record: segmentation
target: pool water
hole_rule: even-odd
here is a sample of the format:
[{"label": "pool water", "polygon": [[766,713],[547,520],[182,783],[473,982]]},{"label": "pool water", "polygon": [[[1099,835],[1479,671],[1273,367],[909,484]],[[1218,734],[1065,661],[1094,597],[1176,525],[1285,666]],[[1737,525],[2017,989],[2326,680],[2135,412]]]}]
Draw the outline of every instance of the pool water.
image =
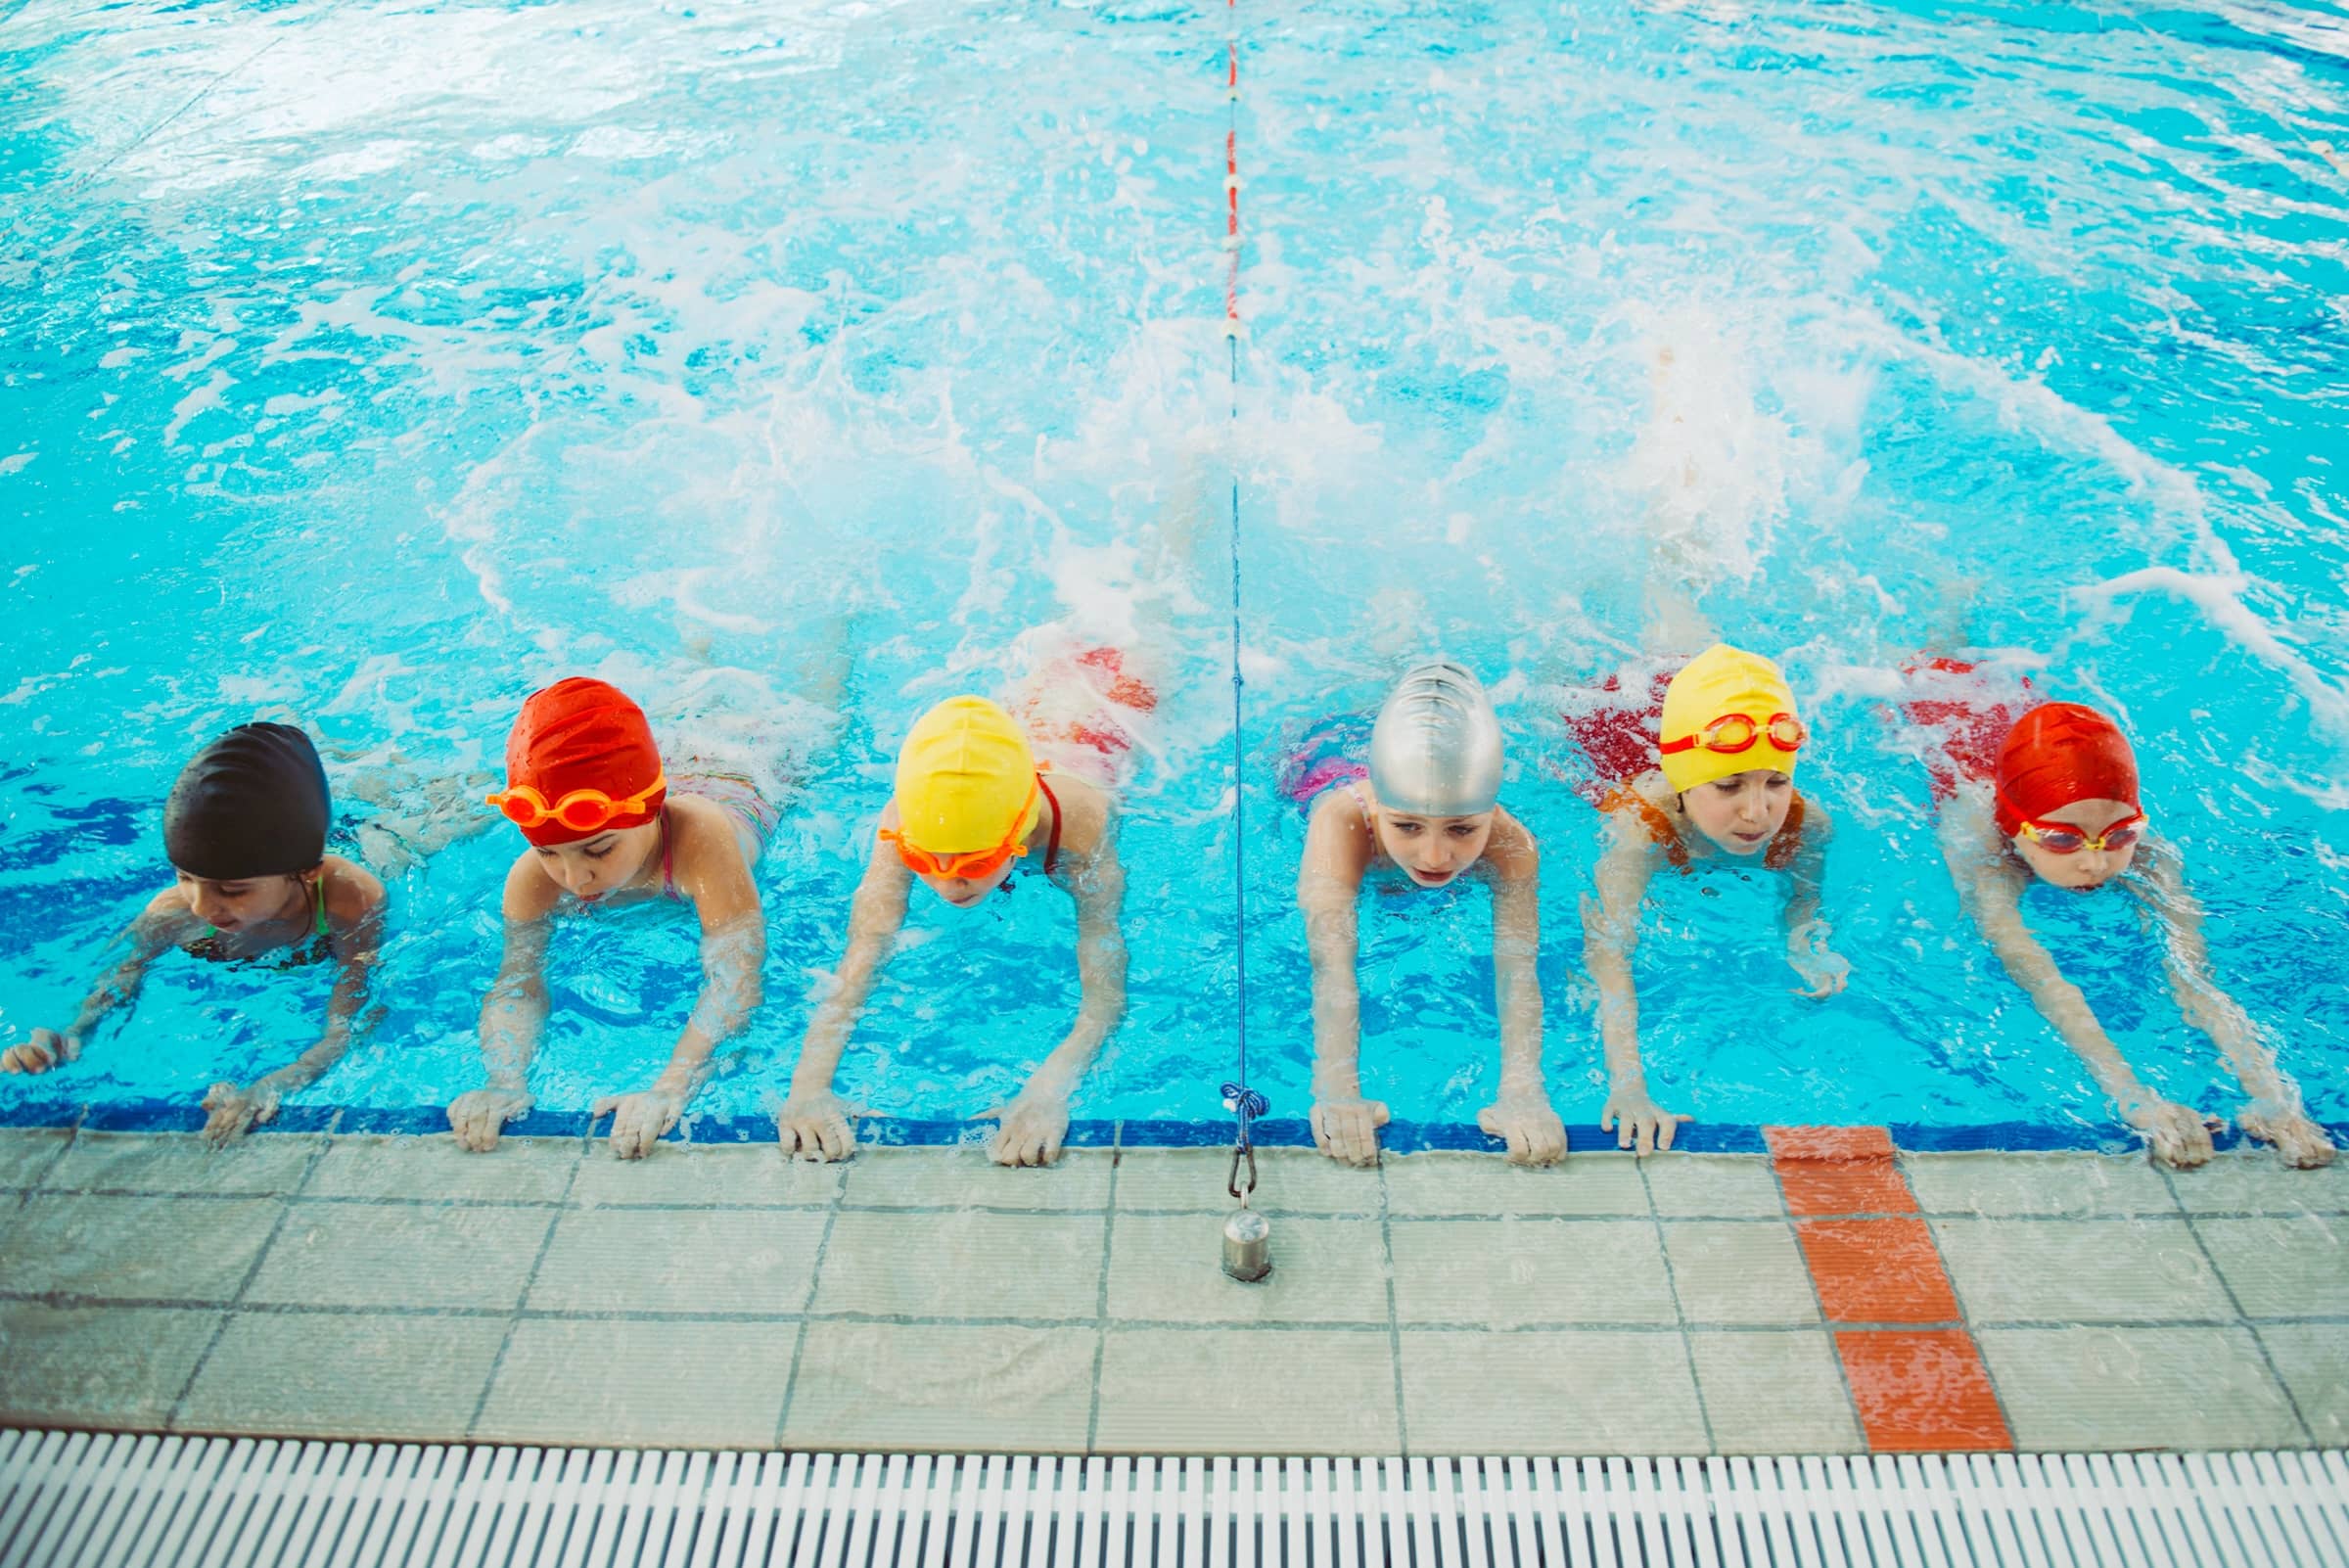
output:
[{"label": "pool water", "polygon": [[[1303,823],[1272,787],[1283,744],[1325,715],[1365,712],[1408,659],[1439,648],[1477,667],[1504,705],[1511,807],[1543,838],[1547,1065],[1558,1105],[1583,1141],[1604,1096],[1577,912],[1601,842],[1555,708],[1636,647],[1653,537],[1725,636],[1780,655],[1816,727],[1800,783],[1839,823],[1824,903],[1853,985],[1824,1004],[1791,995],[1769,884],[1724,873],[1657,882],[1636,960],[1653,1092],[1707,1122],[2104,1123],[2094,1086],[1958,916],[1910,739],[1882,716],[1893,671],[1917,650],[1968,645],[2123,717],[2138,742],[2148,807],[2207,905],[2214,963],[2327,1120],[2348,1119],[2349,698],[2349,15],[2336,5],[1333,5],[1237,8],[1244,228],[1237,370],[1223,331],[1224,5],[191,4],[90,9],[23,0],[0,9],[0,512],[9,533],[0,637],[0,1043],[69,1018],[108,939],[161,881],[160,803],[188,752],[233,721],[296,715],[326,745],[353,828],[373,812],[351,781],[391,779],[394,799],[495,766],[520,697],[564,672],[604,673],[655,706],[714,668],[748,671],[800,762],[762,883],[770,937],[768,1003],[706,1103],[751,1111],[772,1098],[832,963],[898,739],[929,702],[1004,683],[1022,631],[1063,617],[1121,628],[1170,609],[1160,724],[1128,797],[1131,1011],[1075,1103],[1081,1117],[1209,1119],[1237,1061],[1235,856],[1244,853],[1249,1074],[1283,1115],[1307,1106],[1309,972],[1290,894]],[[1066,902],[1031,886],[970,914],[919,902],[842,1071],[844,1092],[904,1117],[965,1117],[1012,1091],[1076,1012]],[[495,824],[398,879],[377,1028],[305,1100],[430,1107],[480,1082],[473,1022],[497,959],[496,891],[516,837]],[[1486,896],[1364,897],[1363,1084],[1411,1121],[1469,1121],[1497,1074]],[[187,1097],[284,1061],[313,1037],[324,989],[309,976],[168,961],[66,1081],[0,1080],[9,1104]],[[693,935],[676,918],[576,921],[557,942],[540,1103],[570,1109],[650,1080],[692,1002]],[[2206,1040],[2184,1027],[2125,907],[2040,894],[2028,910],[2148,1083],[2218,1112],[2240,1101]],[[1237,516],[1247,832],[1234,835],[1226,610]]]}]

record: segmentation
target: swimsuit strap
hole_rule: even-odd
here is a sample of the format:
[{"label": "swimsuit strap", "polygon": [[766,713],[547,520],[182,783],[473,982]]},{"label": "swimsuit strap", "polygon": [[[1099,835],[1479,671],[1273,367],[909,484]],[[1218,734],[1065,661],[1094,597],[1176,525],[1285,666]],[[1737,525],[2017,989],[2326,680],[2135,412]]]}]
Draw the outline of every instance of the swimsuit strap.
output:
[{"label": "swimsuit strap", "polygon": [[1062,830],[1062,813],[1057,797],[1039,773],[1037,777],[1037,786],[1051,807],[1052,816],[1043,870],[1047,875],[1051,874],[1055,867]]},{"label": "swimsuit strap", "polygon": [[314,935],[321,939],[327,938],[329,934],[323,872],[318,882],[308,890],[315,905]]},{"label": "swimsuit strap", "polygon": [[1782,870],[1789,866],[1801,846],[1805,811],[1803,797],[1796,791],[1786,820],[1766,849],[1764,858],[1766,869]]},{"label": "swimsuit strap", "polygon": [[1689,865],[1688,853],[1670,817],[1629,783],[1611,786],[1599,801],[1599,809],[1610,812],[1628,807],[1635,811],[1652,840],[1661,849],[1669,862],[1678,869],[1686,870]]},{"label": "swimsuit strap", "polygon": [[672,841],[669,807],[665,803],[661,809],[660,819],[662,828],[662,853],[661,868],[663,896],[673,899],[680,898],[673,876]]}]

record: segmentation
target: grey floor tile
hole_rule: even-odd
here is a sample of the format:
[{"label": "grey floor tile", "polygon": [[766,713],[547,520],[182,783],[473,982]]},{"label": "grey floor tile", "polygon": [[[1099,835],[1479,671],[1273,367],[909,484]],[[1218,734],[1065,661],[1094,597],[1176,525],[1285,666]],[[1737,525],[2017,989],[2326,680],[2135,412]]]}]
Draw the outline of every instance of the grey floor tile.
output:
[{"label": "grey floor tile", "polygon": [[64,1129],[0,1129],[0,1188],[25,1188],[36,1184],[40,1176],[63,1153],[71,1139],[71,1131]]},{"label": "grey floor tile", "polygon": [[161,1302],[224,1303],[234,1298],[284,1207],[279,1200],[135,1196],[99,1197],[35,1193],[0,1232],[0,1257],[10,1261],[0,1288],[26,1294],[56,1294]]},{"label": "grey floor tile", "polygon": [[52,1308],[28,1302],[0,1301],[0,1424],[93,1426],[159,1431],[223,1318],[217,1311],[131,1308]]},{"label": "grey floor tile", "polygon": [[2089,1218],[2178,1215],[2179,1207],[2162,1176],[2142,1156],[2109,1156],[2081,1153],[1905,1153],[1900,1160],[1921,1211],[1929,1215],[2006,1217],[2025,1215]]},{"label": "grey floor tile", "polygon": [[2349,1326],[2336,1324],[2264,1324],[2255,1329],[2318,1445],[2334,1449],[2349,1444]]},{"label": "grey floor tile", "polygon": [[83,1132],[48,1172],[41,1184],[48,1191],[274,1196],[295,1192],[325,1139],[311,1134],[268,1133],[248,1136],[220,1149],[211,1148],[198,1135]]},{"label": "grey floor tile", "polygon": [[997,1326],[822,1322],[809,1324],[781,1440],[786,1448],[1082,1453],[1085,1445],[1091,1385],[1101,1330],[1091,1325],[1039,1329]]},{"label": "grey floor tile", "polygon": [[233,1316],[173,1419],[174,1430],[214,1433],[462,1442],[508,1326],[505,1319],[329,1313],[242,1313]]},{"label": "grey floor tile", "polygon": [[2180,1450],[2258,1448],[2304,1443],[2301,1429],[2247,1328],[2072,1327],[1978,1330],[1976,1335],[2017,1445],[2024,1450],[2104,1450],[2153,1447]]},{"label": "grey floor tile", "polygon": [[1390,1224],[1398,1319],[1404,1323],[1441,1323],[1513,1327],[1530,1324],[1619,1323],[1674,1323],[1677,1318],[1656,1227],[1648,1221],[1523,1219],[1395,1222]]},{"label": "grey floor tile", "polygon": [[772,1144],[661,1145],[650,1158],[631,1161],[613,1158],[603,1143],[592,1144],[579,1162],[568,1198],[579,1208],[642,1206],[692,1207],[824,1207],[836,1200],[844,1181],[845,1166],[786,1158]]},{"label": "grey floor tile", "polygon": [[2190,1213],[2299,1214],[2349,1214],[2349,1158],[2337,1159],[2328,1167],[2308,1171],[2292,1170],[2280,1165],[2272,1153],[2257,1147],[2224,1153],[2199,1169],[2170,1173],[2170,1180],[2181,1204]]},{"label": "grey floor tile", "polygon": [[1400,1446],[1394,1360],[1389,1332],[1306,1329],[1186,1330],[1111,1329],[1102,1358],[1094,1448],[1109,1453],[1394,1453]]},{"label": "grey floor tile", "polygon": [[1148,1321],[1244,1324],[1327,1322],[1387,1323],[1390,1315],[1385,1256],[1380,1224],[1371,1220],[1278,1217],[1271,1221],[1275,1267],[1267,1280],[1245,1285],[1226,1276],[1221,1269],[1221,1216],[1214,1214],[1121,1215],[1116,1219],[1112,1242],[1108,1305],[1112,1318]]},{"label": "grey floor tile", "polygon": [[1656,1214],[1665,1217],[1744,1218],[1780,1218],[1784,1213],[1782,1195],[1768,1157],[1760,1155],[1715,1155],[1669,1151],[1647,1157],[1641,1164]]},{"label": "grey floor tile", "polygon": [[1097,1216],[957,1211],[939,1213],[890,1213],[842,1210],[835,1218],[812,1311],[822,1314],[869,1314],[949,1318],[1094,1319],[1097,1312],[1104,1258],[1104,1221]]},{"label": "grey floor tile", "polygon": [[2124,1220],[2035,1221],[1934,1220],[1930,1224],[1966,1316],[1974,1322],[2117,1322],[2173,1319],[2233,1319],[2235,1312],[2183,1218]]},{"label": "grey floor tile", "polygon": [[1405,1329],[1400,1339],[1405,1423],[1414,1453],[1705,1453],[1708,1446],[1683,1339],[1678,1332],[1574,1330],[1494,1334]]},{"label": "grey floor tile", "polygon": [[2247,1316],[2258,1317],[2349,1315],[2349,1222],[2337,1217],[2308,1215],[2295,1218],[2197,1219],[2193,1225]]},{"label": "grey floor tile", "polygon": [[798,1326],[670,1319],[526,1319],[517,1323],[473,1437],[476,1441],[563,1443],[619,1446],[772,1447],[792,1367]]},{"label": "grey floor tile", "polygon": [[1682,1317],[1690,1323],[1732,1324],[1816,1324],[1822,1318],[1807,1264],[1785,1221],[1716,1222],[1681,1221],[1665,1223],[1664,1236]]},{"label": "grey floor tile", "polygon": [[304,1196],[472,1201],[512,1204],[560,1200],[582,1154],[581,1140],[504,1137],[492,1152],[475,1153],[460,1149],[449,1135],[354,1134],[335,1136],[304,1188]]},{"label": "grey floor tile", "polygon": [[533,1312],[665,1312],[710,1315],[725,1314],[792,1314],[806,1307],[827,1216],[821,1211],[670,1211],[598,1210],[563,1214],[530,1289],[527,1306]]},{"label": "grey floor tile", "polygon": [[249,1303],[363,1308],[460,1308],[509,1310],[516,1306],[555,1214],[543,1208],[431,1207],[397,1204],[297,1202],[244,1299]]},{"label": "grey floor tile", "polygon": [[1549,1168],[1513,1167],[1497,1154],[1436,1152],[1390,1158],[1384,1164],[1392,1216],[1648,1216],[1648,1198],[1634,1156],[1610,1152],[1571,1153],[1563,1163]]},{"label": "grey floor tile", "polygon": [[1110,1150],[1067,1150],[1053,1166],[1038,1168],[1006,1168],[989,1160],[983,1145],[942,1147],[879,1148],[861,1150],[847,1170],[844,1201],[850,1205],[938,1209],[982,1207],[1026,1211],[1104,1212],[1108,1204],[1113,1155]]},{"label": "grey floor tile", "polygon": [[[1251,1203],[1267,1214],[1377,1216],[1383,1203],[1380,1171],[1346,1167],[1313,1150],[1284,1148],[1257,1150],[1257,1187]],[[1115,1199],[1120,1210],[1174,1210],[1226,1213],[1235,1205],[1229,1194],[1231,1153],[1228,1148],[1189,1149],[1139,1148],[1121,1151]]]},{"label": "grey floor tile", "polygon": [[1689,1343],[1716,1450],[1724,1453],[1815,1453],[1864,1452],[1865,1448],[1833,1341],[1827,1332],[1766,1332],[1728,1330],[1692,1332]]}]

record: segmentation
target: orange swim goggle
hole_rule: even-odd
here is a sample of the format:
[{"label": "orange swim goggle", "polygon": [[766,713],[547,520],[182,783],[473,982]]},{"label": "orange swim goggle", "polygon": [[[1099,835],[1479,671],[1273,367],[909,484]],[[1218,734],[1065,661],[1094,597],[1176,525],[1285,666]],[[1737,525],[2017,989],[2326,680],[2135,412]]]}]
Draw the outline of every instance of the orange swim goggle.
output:
[{"label": "orange swim goggle", "polygon": [[2050,853],[2069,855],[2086,850],[2119,852],[2137,844],[2144,835],[2149,821],[2144,812],[2138,811],[2108,824],[2101,832],[2092,838],[2085,828],[2072,824],[2022,818],[2013,836],[2029,839]]},{"label": "orange swim goggle", "polygon": [[602,790],[587,788],[572,790],[550,805],[541,791],[530,785],[514,785],[486,797],[485,803],[500,809],[505,816],[526,830],[537,827],[550,819],[573,831],[586,833],[602,828],[616,818],[644,813],[654,797],[667,788],[665,768],[649,786],[631,797],[617,800]]},{"label": "orange swim goggle", "polygon": [[1806,728],[1792,713],[1773,714],[1766,724],[1758,724],[1749,715],[1733,714],[1720,716],[1691,735],[1659,743],[1660,754],[1672,755],[1700,747],[1719,754],[1734,755],[1749,750],[1766,735],[1775,749],[1789,753],[1798,751],[1808,738]]},{"label": "orange swim goggle", "polygon": [[908,843],[899,830],[886,827],[878,830],[878,838],[894,847],[901,861],[916,874],[979,881],[991,875],[1015,856],[1027,853],[1021,831],[1038,798],[1039,784],[1033,784],[1028,797],[1014,816],[1004,841],[990,849],[941,854]]}]

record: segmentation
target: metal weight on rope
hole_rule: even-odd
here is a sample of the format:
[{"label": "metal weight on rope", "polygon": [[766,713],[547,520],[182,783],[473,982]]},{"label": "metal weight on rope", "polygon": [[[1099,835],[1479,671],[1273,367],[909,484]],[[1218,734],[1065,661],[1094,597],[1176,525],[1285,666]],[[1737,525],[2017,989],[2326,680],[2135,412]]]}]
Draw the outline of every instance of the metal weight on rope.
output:
[{"label": "metal weight on rope", "polygon": [[[1237,1118],[1237,1131],[1226,1189],[1240,1207],[1227,1217],[1222,1228],[1222,1266],[1227,1275],[1244,1282],[1262,1280],[1270,1270],[1269,1222],[1249,1205],[1258,1180],[1251,1128],[1253,1121],[1266,1115],[1269,1105],[1261,1093],[1237,1084],[1222,1084],[1223,1105]],[[1243,1161],[1246,1168],[1245,1185],[1240,1178]]]}]

